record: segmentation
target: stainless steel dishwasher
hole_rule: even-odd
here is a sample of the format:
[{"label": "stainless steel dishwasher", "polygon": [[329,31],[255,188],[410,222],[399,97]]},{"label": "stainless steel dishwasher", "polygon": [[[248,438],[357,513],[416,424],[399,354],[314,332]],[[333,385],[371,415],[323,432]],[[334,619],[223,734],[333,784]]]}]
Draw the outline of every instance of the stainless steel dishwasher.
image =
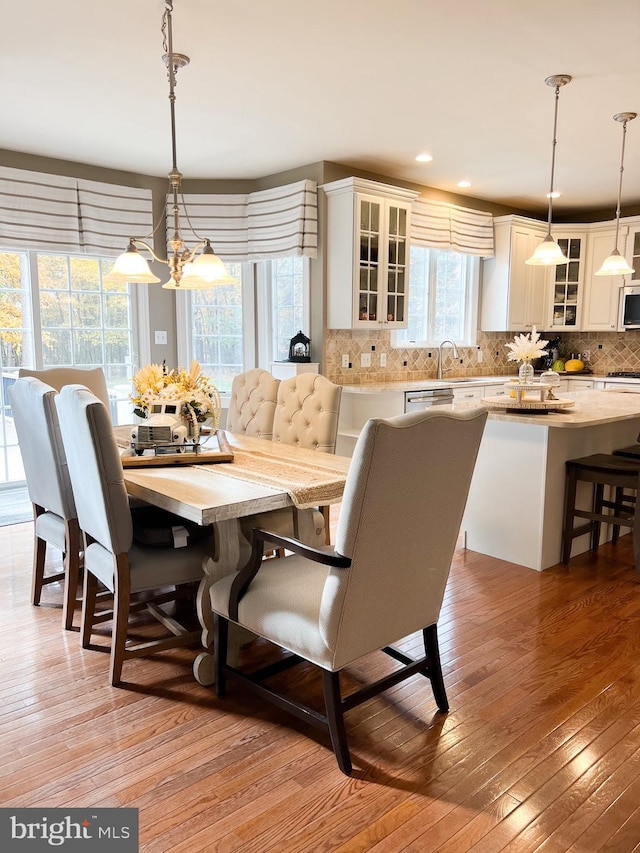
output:
[{"label": "stainless steel dishwasher", "polygon": [[454,398],[452,387],[432,389],[409,392],[405,392],[404,397],[404,409],[405,413],[434,406],[451,404]]}]

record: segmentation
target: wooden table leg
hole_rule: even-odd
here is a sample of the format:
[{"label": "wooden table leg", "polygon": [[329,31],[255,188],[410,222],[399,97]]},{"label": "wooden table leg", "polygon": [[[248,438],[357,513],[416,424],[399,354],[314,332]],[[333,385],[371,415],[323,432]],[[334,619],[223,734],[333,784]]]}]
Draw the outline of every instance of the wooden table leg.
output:
[{"label": "wooden table leg", "polygon": [[[240,528],[236,518],[214,523],[215,546],[216,550],[214,556],[206,559],[203,566],[204,576],[200,584],[196,598],[197,613],[202,629],[202,645],[204,649],[196,658],[193,665],[194,678],[205,687],[214,684],[213,647],[213,614],[211,609],[210,588],[219,579],[237,571],[240,554]],[[230,631],[228,656],[231,663],[237,665],[240,639],[236,631]]]}]

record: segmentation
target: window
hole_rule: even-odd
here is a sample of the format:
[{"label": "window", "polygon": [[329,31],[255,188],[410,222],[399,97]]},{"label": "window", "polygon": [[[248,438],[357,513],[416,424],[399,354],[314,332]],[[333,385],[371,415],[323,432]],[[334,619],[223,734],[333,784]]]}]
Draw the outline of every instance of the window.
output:
[{"label": "window", "polygon": [[397,347],[425,347],[437,345],[444,340],[451,340],[460,345],[474,345],[476,340],[479,263],[476,257],[451,251],[412,246],[410,250],[410,263],[408,328],[395,332],[392,336],[392,344]]},{"label": "window", "polygon": [[103,281],[103,275],[111,268],[112,260],[104,258],[23,251],[0,251],[0,369],[2,376],[2,421],[0,425],[0,483],[25,479],[9,406],[8,389],[17,377],[19,367],[49,368],[58,366],[103,367],[113,401],[111,414],[115,422],[131,421],[131,408],[128,398],[138,348],[135,303],[127,284],[110,284]]},{"label": "window", "polygon": [[309,262],[307,258],[297,257],[250,263],[226,263],[229,273],[239,280],[237,284],[185,292],[178,295],[178,355],[181,364],[197,359],[222,393],[229,393],[234,376],[257,365],[269,370],[270,362],[287,359],[290,340],[299,331],[309,328]]},{"label": "window", "polygon": [[243,275],[242,264],[226,264],[229,274],[238,279],[236,284],[222,285],[202,290],[194,290],[190,292],[190,319],[191,333],[188,337],[192,343],[191,351],[185,362],[189,363],[193,358],[199,362],[204,372],[212,378],[220,391],[229,391],[233,377],[243,371]]}]

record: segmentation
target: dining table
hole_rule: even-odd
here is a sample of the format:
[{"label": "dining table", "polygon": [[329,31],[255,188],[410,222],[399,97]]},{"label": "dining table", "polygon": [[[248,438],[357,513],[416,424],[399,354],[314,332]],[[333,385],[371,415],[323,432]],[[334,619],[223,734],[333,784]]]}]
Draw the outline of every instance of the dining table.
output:
[{"label": "dining table", "polygon": [[[213,616],[209,589],[217,580],[240,569],[250,556],[250,544],[242,534],[239,521],[242,517],[293,507],[296,536],[302,541],[313,542],[313,509],[341,502],[350,458],[220,430],[202,439],[200,458],[185,465],[176,453],[152,460],[142,456],[138,462],[131,448],[131,425],[114,426],[115,437],[122,449],[124,482],[129,495],[201,525],[212,525],[214,529],[214,552],[203,563],[204,574],[196,595],[197,614],[201,627],[202,650],[193,663],[194,676],[199,683],[208,686],[214,682]],[[212,461],[218,452],[226,461]],[[243,639],[236,635],[237,644]]]}]

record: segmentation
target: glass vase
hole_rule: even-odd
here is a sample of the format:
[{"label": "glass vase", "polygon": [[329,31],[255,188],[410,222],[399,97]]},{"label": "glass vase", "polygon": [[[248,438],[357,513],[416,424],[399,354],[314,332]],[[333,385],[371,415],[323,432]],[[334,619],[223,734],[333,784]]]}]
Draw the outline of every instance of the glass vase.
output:
[{"label": "glass vase", "polygon": [[525,360],[521,364],[519,368],[518,377],[519,384],[531,384],[534,379],[534,370],[533,366],[530,361]]}]

